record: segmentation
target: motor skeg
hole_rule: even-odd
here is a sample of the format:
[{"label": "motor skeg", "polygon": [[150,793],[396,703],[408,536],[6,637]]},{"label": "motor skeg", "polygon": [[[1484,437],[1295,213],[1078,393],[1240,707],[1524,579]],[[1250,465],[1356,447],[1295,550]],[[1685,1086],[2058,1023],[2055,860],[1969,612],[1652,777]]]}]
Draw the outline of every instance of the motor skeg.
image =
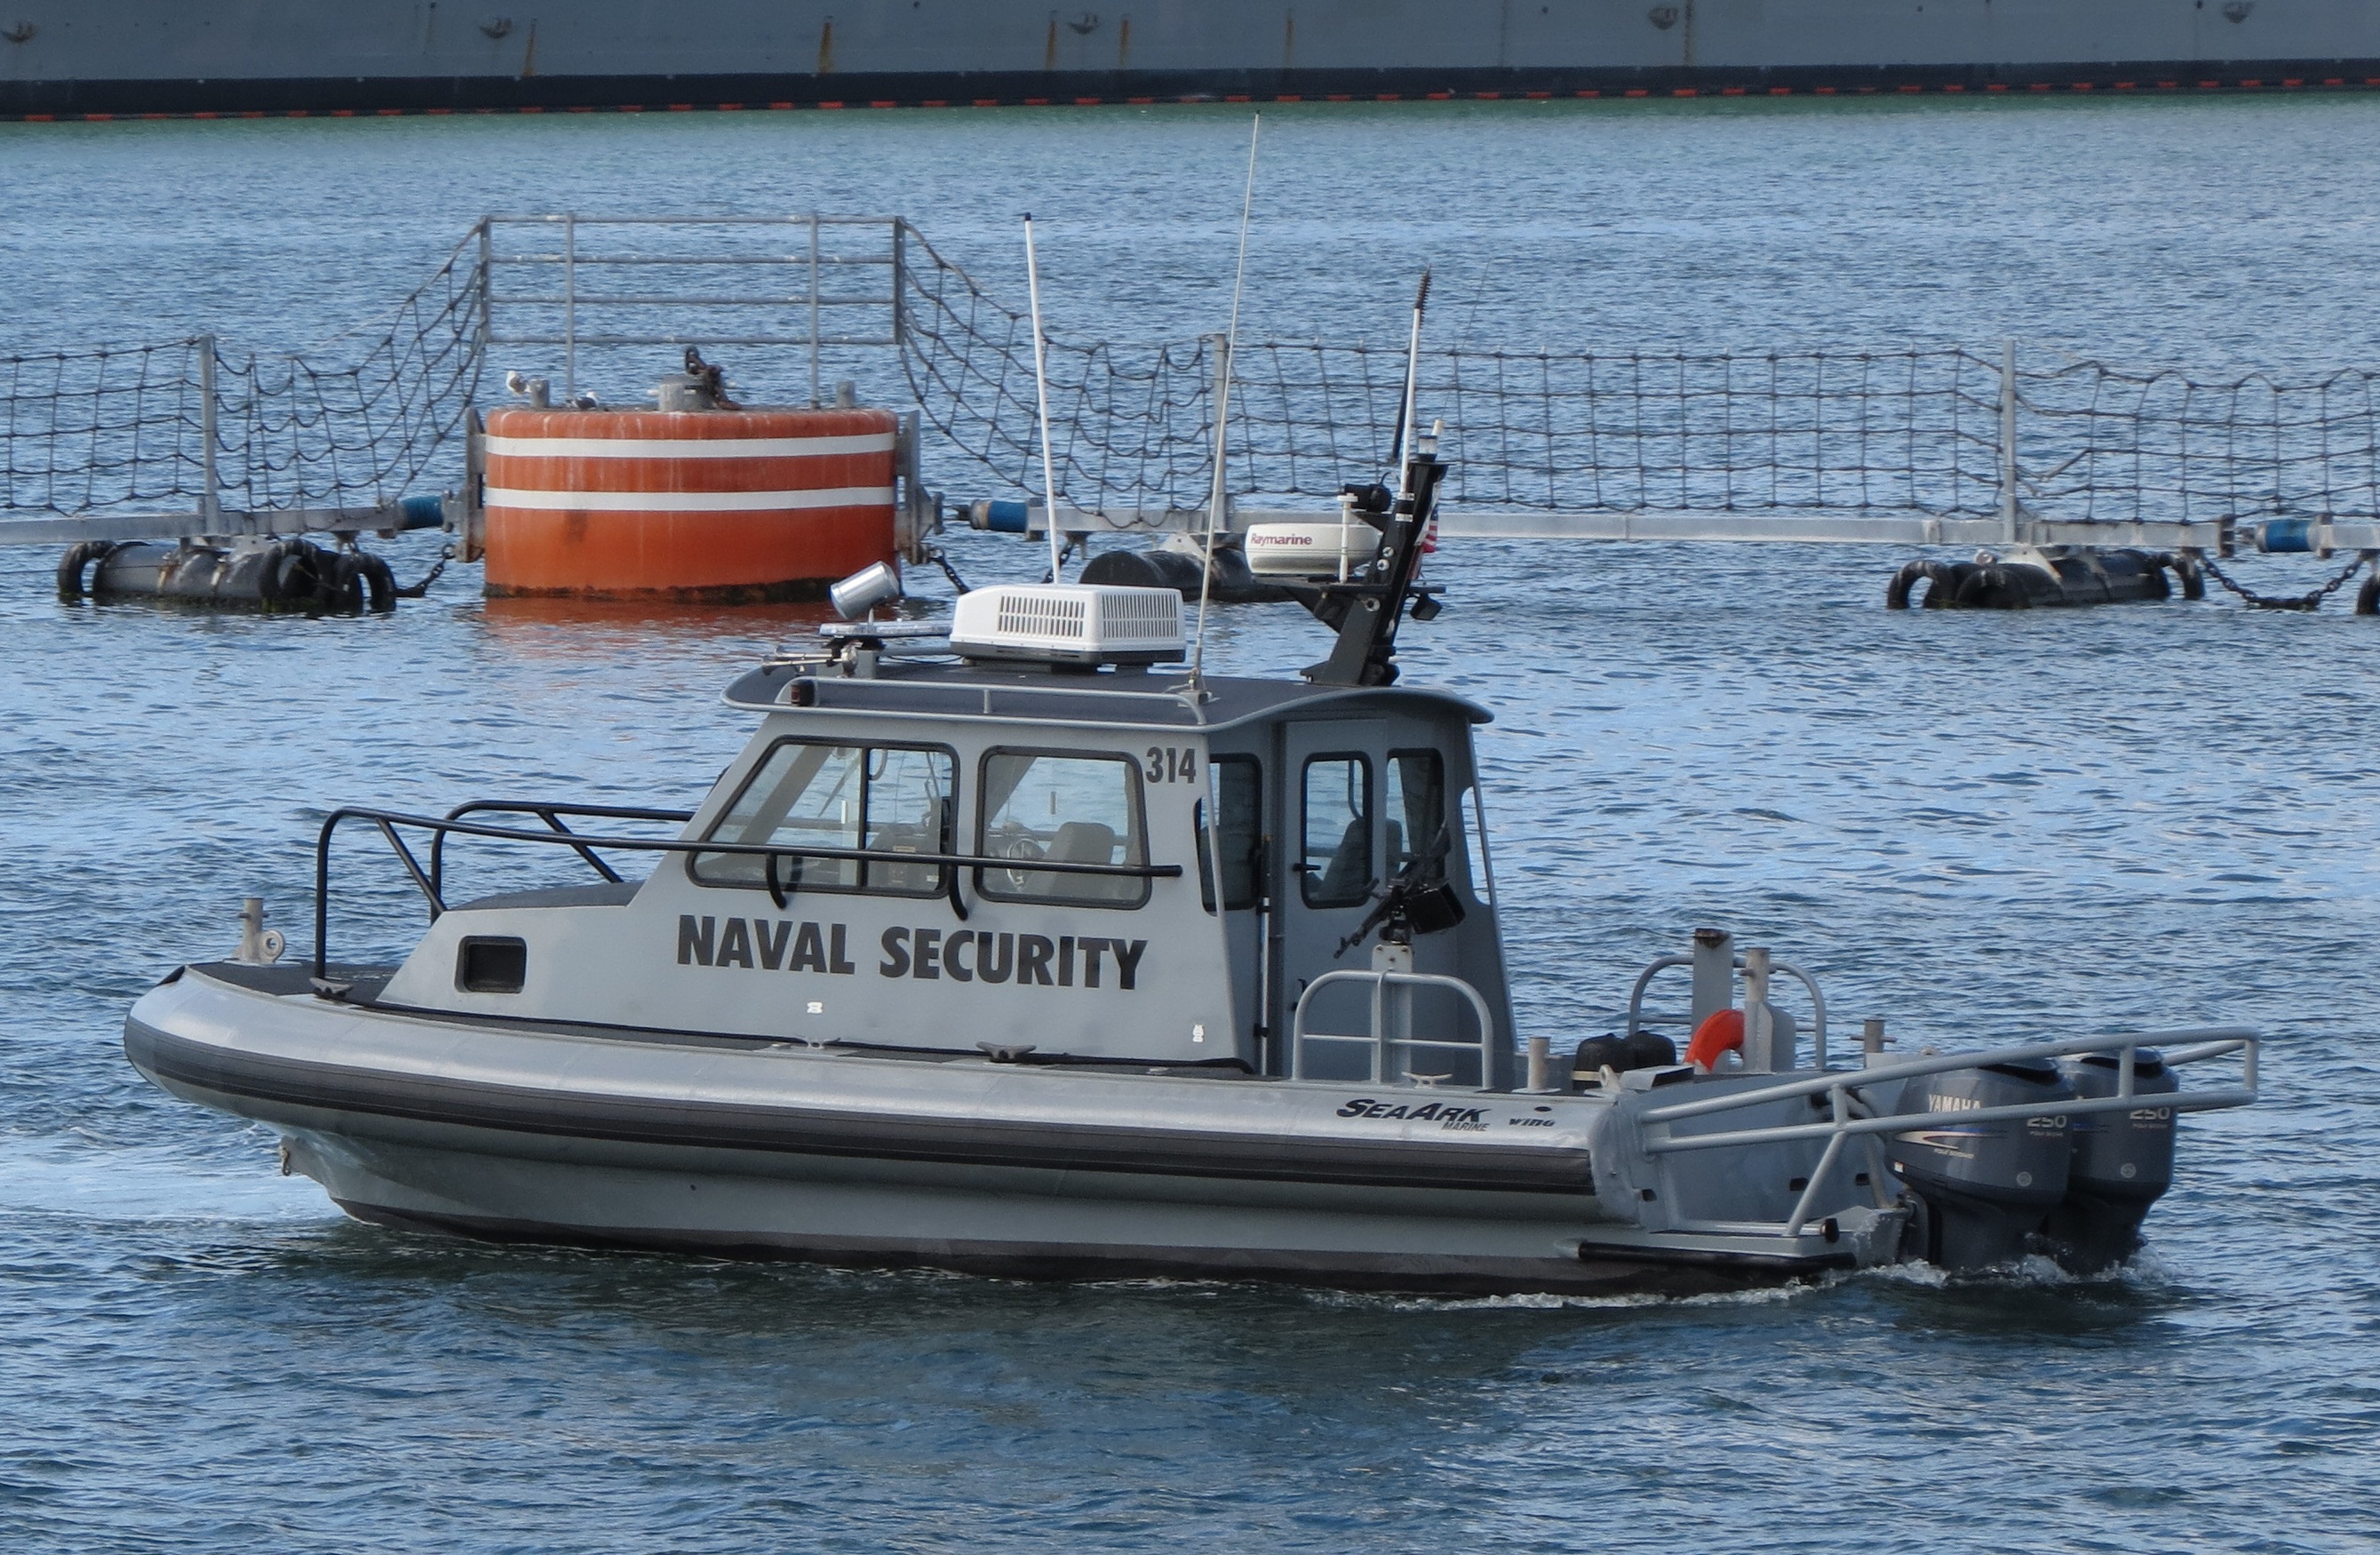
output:
[{"label": "motor skeg", "polygon": [[[1925,1202],[1925,1247],[1912,1251],[1947,1269],[1977,1269],[2006,1263],[2024,1256],[2030,1240],[2067,1194],[2071,1152],[2070,1119],[2062,1115],[1944,1124],[1889,1136],[1888,1153],[1898,1172]],[[1905,1083],[1895,1111],[1906,1112],[1974,1112],[2071,1099],[2076,1090],[2052,1063],[2017,1061],[1921,1077]]]},{"label": "motor skeg", "polygon": [[[2135,1051],[2133,1092],[2142,1103],[2131,1110],[2080,1115],[2073,1119],[2068,1192],[2043,1227],[2061,1262],[2080,1273],[2096,1273],[2123,1261],[2141,1247],[2140,1227],[2151,1208],[2171,1184],[2175,1145],[2175,1113],[2158,1099],[2179,1092],[2179,1080],[2154,1050]],[[2118,1093],[2121,1076],[2120,1059],[2112,1054],[2091,1054],[2061,1065],[2068,1083],[2082,1098],[2111,1097]]]}]

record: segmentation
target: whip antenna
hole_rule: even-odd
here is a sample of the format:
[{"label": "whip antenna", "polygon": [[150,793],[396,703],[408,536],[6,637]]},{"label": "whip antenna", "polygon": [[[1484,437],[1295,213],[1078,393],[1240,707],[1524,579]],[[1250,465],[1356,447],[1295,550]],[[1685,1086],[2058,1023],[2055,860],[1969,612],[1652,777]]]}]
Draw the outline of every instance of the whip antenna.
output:
[{"label": "whip antenna", "polygon": [[1049,409],[1045,344],[1039,297],[1032,219],[1028,212],[1023,217],[1033,334],[1039,436],[1043,466],[1045,496],[1045,520],[1050,556],[1050,582],[1059,582],[1062,555]]},{"label": "whip antenna", "polygon": [[1217,535],[1226,501],[1226,438],[1236,337],[1245,265],[1261,115],[1252,115],[1250,144],[1232,298],[1218,382],[1214,441],[1214,474],[1206,532],[1196,626],[1190,679],[1194,686],[1202,684],[1204,635],[1207,622]]},{"label": "whip antenna", "polygon": [[1405,383],[1399,407],[1392,449],[1399,472],[1400,492],[1402,488],[1403,471],[1410,458],[1420,336],[1431,279],[1431,271],[1426,266],[1421,278],[1414,306]]}]

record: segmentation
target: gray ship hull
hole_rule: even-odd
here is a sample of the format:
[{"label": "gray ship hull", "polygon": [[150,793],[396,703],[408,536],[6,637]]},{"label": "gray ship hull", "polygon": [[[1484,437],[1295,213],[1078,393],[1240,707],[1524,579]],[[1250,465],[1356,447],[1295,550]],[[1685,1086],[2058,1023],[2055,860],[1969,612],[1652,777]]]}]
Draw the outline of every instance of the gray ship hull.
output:
[{"label": "gray ship hull", "polygon": [[[1603,1201],[1588,1142],[1610,1107],[1590,1097],[1475,1097],[1481,1116],[1550,1117],[1546,1128],[1456,1130],[1368,1121],[1343,1087],[1139,1073],[1091,1074],[831,1053],[790,1044],[432,1019],[313,999],[301,967],[265,968],[191,966],[142,999],[127,1023],[127,1054],[141,1072],[175,1096],[272,1126],[284,1136],[284,1169],[312,1177],[358,1220],[477,1236],[880,1266],[915,1265],[1026,1278],[1264,1278],[1344,1287],[1451,1293],[1682,1294],[1799,1276],[1890,1257],[1900,1222],[1882,1217],[1866,1245],[1813,1229],[1798,1239],[1661,1232],[1632,1223]],[[1781,1214],[1787,1177],[1812,1170],[1816,1145],[1772,1147],[1755,1208]]]},{"label": "gray ship hull", "polygon": [[35,0],[0,33],[0,115],[22,117],[641,108],[1072,103],[1245,97],[1252,100],[1812,92],[2314,90],[2380,85],[2380,8],[2357,0],[1571,0],[1534,6],[1500,0],[1293,6],[1242,0],[1111,11],[938,0],[904,6],[721,0],[695,10],[642,0],[586,0],[530,15],[396,0],[328,7],[295,0],[192,6],[156,0]]}]

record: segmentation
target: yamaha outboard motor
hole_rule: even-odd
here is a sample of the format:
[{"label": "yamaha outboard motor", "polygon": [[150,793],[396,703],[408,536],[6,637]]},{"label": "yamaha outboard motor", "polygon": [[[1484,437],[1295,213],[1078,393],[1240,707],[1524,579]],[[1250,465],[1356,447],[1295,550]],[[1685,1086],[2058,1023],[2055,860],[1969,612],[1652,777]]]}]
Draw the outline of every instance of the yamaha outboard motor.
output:
[{"label": "yamaha outboard motor", "polygon": [[[1973,1269],[2010,1262],[2025,1254],[2030,1237],[2066,1196],[2070,1167],[2070,1118],[2048,1116],[1961,1123],[1954,1118],[1889,1136],[1888,1152],[1902,1179],[1923,1200],[1924,1257],[1943,1268]],[[1964,1112],[2068,1099],[2076,1092],[2054,1065],[2045,1063],[2010,1063],[1923,1076],[1906,1082],[1896,1111],[1906,1113]]]},{"label": "yamaha outboard motor", "polygon": [[[2139,1227],[2150,1209],[2170,1185],[2175,1145],[2174,1112],[2157,1099],[2179,1091],[2179,1081],[2154,1050],[2135,1050],[2133,1090],[2141,1104],[2128,1110],[2074,1117],[2068,1192],[2044,1226],[2061,1263],[2079,1273],[2097,1273],[2131,1257],[2140,1247]],[[2067,1079],[2082,1098],[2115,1096],[2120,1086],[2120,1058],[2114,1054],[2090,1054],[2062,1066]]]}]

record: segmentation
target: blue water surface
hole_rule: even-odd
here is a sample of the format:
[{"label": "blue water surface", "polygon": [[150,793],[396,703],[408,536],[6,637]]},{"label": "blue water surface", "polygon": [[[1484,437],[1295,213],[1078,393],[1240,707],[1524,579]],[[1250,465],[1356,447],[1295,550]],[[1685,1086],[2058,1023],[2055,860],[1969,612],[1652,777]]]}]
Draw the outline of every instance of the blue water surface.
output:
[{"label": "blue water surface", "polygon": [[[2373,737],[2380,622],[2204,602],[1993,617],[1882,610],[1893,553],[1862,549],[1461,543],[1431,564],[1454,604],[1408,635],[1407,671],[1493,708],[1481,736],[1522,1027],[1567,1042],[1613,1027],[1636,968],[1716,921],[1819,973],[1840,1025],[1878,1014],[1905,1043],[2010,1040],[2238,1019],[2270,1033],[2260,1108],[2195,1119],[2140,1265],[2100,1282],[2034,1270],[1956,1281],[1904,1270],[1690,1301],[1425,1300],[1203,1283],[1056,1285],[476,1245],[347,1223],[308,1181],[276,1176],[272,1136],[166,1099],[122,1062],[124,1008],[175,963],[228,950],[244,893],[304,940],[312,832],[329,806],[528,793],[690,803],[747,733],[716,690],[810,619],[798,608],[663,613],[483,602],[468,567],[387,619],[266,619],[56,601],[48,550],[0,549],[0,1534],[21,1550],[844,1550],[970,1549],[2360,1550],[2380,1544],[2380,1294]],[[2197,103],[1416,105],[1269,112],[1249,306],[1257,331],[1397,334],[1414,270],[1435,263],[1443,329],[1487,343],[1757,345],[1954,339],[2210,366],[2372,362],[2380,236],[2380,98]],[[68,346],[211,330],[260,346],[300,346],[345,331],[407,289],[484,209],[901,210],[997,288],[1021,280],[1013,216],[1028,203],[1045,226],[1053,308],[1077,335],[1143,339],[1217,328],[1225,303],[1245,121],[1224,109],[0,127],[10,341]],[[411,888],[360,843],[343,861],[341,945],[395,952],[419,928]],[[1223,610],[1209,653],[1231,671],[1292,670],[1318,640],[1291,607]],[[970,534],[953,552],[970,578],[1038,577],[1036,553]],[[2320,579],[2309,559],[2244,559],[2242,577],[2277,591]],[[438,536],[387,546],[407,579],[429,567]]]}]

